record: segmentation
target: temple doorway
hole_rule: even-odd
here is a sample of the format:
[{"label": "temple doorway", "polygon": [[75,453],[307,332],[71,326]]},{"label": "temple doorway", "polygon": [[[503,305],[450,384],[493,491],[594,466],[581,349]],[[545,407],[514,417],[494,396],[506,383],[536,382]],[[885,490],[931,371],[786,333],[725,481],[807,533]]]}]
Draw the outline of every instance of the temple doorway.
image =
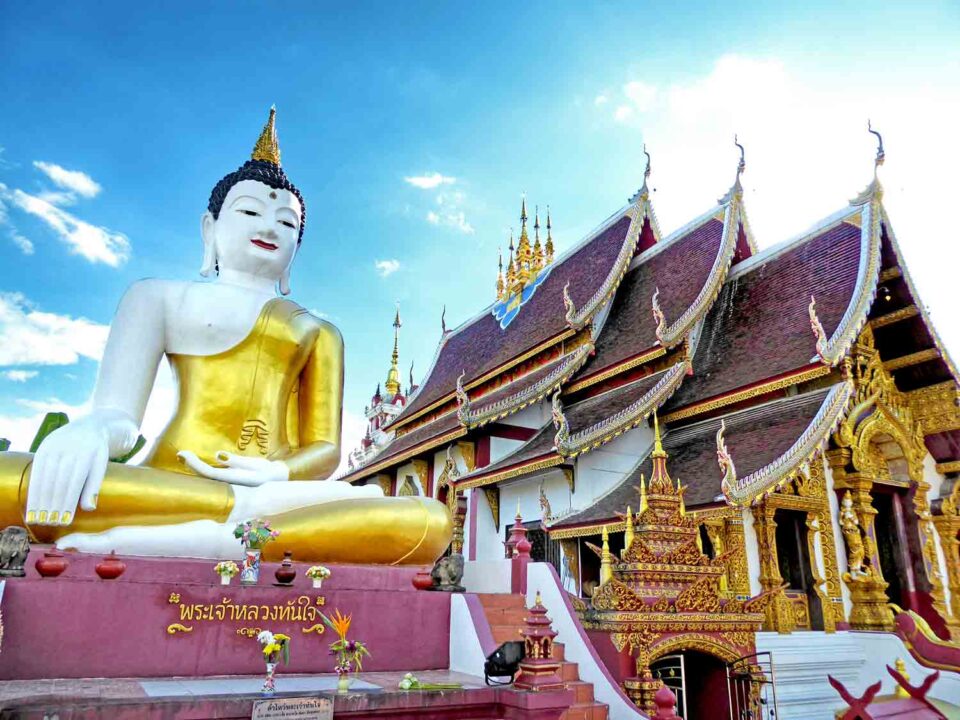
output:
[{"label": "temple doorway", "polygon": [[678,702],[676,714],[687,720],[715,720],[726,717],[728,713],[729,701],[726,677],[726,665],[721,659],[709,654],[692,650],[685,650],[661,658],[651,664],[651,674],[669,686],[676,694]]},{"label": "temple doorway", "polygon": [[783,580],[787,585],[785,593],[792,608],[797,630],[824,630],[823,611],[821,600],[816,588],[811,565],[811,558],[807,524],[807,513],[796,510],[776,509],[775,516],[778,569]]}]

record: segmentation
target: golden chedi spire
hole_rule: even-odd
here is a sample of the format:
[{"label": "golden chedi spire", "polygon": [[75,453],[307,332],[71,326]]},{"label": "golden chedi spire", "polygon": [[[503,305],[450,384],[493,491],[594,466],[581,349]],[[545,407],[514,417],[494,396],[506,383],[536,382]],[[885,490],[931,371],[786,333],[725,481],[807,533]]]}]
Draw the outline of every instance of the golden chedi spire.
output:
[{"label": "golden chedi spire", "polygon": [[399,334],[399,330],[402,325],[399,313],[399,302],[396,309],[395,319],[393,324],[394,330],[394,345],[391,360],[391,366],[385,384],[385,388],[390,396],[394,396],[399,393],[401,388],[398,363],[399,359],[398,344]]},{"label": "golden chedi spire", "polygon": [[251,158],[252,160],[269,162],[280,167],[280,153],[275,124],[276,111],[275,106],[271,106],[268,120],[261,133],[254,147]]},{"label": "golden chedi spire", "polygon": [[545,264],[549,265],[553,262],[554,256],[554,246],[552,238],[552,230],[550,210],[548,204],[547,209],[547,222],[546,220],[547,237],[544,249],[545,251]]},{"label": "golden chedi spire", "polygon": [[642,516],[644,512],[648,509],[648,505],[645,476],[641,473],[640,478],[640,484],[638,489],[640,497],[640,503],[637,515]]},{"label": "golden chedi spire", "polygon": [[521,217],[521,232],[517,247],[516,257],[517,267],[517,278],[521,285],[526,285],[530,278],[533,255],[527,230],[527,215],[524,195],[522,200]]},{"label": "golden chedi spire", "polygon": [[505,277],[503,272],[502,253],[502,248],[498,252],[498,273],[496,283],[496,296],[498,300],[504,300],[506,295]]},{"label": "golden chedi spire", "polygon": [[628,550],[631,546],[634,540],[634,520],[631,508],[628,504],[627,513],[625,520],[624,550]]},{"label": "golden chedi spire", "polygon": [[535,241],[533,246],[532,255],[533,259],[532,266],[533,270],[537,272],[544,267],[544,251],[541,244],[539,235],[540,225],[538,207],[535,210],[535,222],[534,226],[535,236]]},{"label": "golden chedi spire", "polygon": [[652,468],[649,491],[654,494],[666,495],[674,493],[673,483],[668,473],[666,466],[667,454],[663,449],[659,426],[657,413],[654,411],[654,448],[651,455],[652,461]]},{"label": "golden chedi spire", "polygon": [[613,569],[612,571],[613,557],[609,547],[609,539],[607,526],[604,525],[602,529],[602,545],[600,575],[600,586],[604,585],[613,578]]},{"label": "golden chedi spire", "polygon": [[517,264],[514,255],[514,245],[513,232],[511,228],[509,247],[509,255],[506,279],[507,285],[507,295],[514,293],[514,287],[517,281]]}]

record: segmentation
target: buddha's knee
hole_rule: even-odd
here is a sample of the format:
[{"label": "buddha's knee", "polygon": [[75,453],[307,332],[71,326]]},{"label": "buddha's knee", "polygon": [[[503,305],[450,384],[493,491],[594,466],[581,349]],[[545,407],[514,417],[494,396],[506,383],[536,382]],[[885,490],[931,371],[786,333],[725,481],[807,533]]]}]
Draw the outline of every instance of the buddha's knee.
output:
[{"label": "buddha's knee", "polygon": [[24,510],[26,501],[27,481],[28,470],[33,459],[33,453],[9,452],[0,452],[0,529],[12,525],[24,525]]}]

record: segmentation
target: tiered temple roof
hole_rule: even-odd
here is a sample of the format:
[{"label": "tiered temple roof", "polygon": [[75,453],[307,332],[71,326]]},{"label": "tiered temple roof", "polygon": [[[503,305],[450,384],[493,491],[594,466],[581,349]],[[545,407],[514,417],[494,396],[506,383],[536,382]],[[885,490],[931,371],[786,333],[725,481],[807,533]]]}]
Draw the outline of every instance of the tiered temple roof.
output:
[{"label": "tiered temple roof", "polygon": [[[740,166],[735,184],[716,207],[666,238],[661,238],[646,187],[570,253],[555,262],[548,275],[505,328],[488,309],[442,339],[429,375],[390,428],[396,436],[377,456],[346,478],[357,481],[462,437],[472,438],[530,404],[553,402],[553,419],[507,456],[458,477],[457,487],[476,487],[565,465],[640,424],[659,407],[675,468],[689,486],[688,503],[691,507],[723,503],[750,504],[804,469],[849,408],[850,384],[843,358],[869,323],[885,366],[902,392],[957,392],[957,372],[941,346],[910,281],[882,203],[882,189],[876,179],[850,205],[794,240],[757,254],[743,208]],[[621,522],[614,512],[624,506],[621,498],[650,460],[645,457],[615,489],[590,508],[579,508],[551,525],[557,531]],[[943,470],[960,470],[960,420],[923,421],[927,446]],[[718,468],[718,428],[724,427],[720,445],[727,454]]]}]

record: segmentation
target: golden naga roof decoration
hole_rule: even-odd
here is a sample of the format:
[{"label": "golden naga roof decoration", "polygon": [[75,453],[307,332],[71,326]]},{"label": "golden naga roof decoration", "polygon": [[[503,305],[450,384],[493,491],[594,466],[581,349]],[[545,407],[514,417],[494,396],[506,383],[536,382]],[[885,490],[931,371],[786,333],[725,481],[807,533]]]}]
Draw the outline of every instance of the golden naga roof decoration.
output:
[{"label": "golden naga roof decoration", "polygon": [[278,166],[281,164],[281,157],[275,125],[276,110],[275,106],[271,106],[268,120],[263,129],[254,147],[251,157],[252,160],[269,162]]},{"label": "golden naga roof decoration", "polygon": [[564,417],[562,424],[557,418],[562,416],[562,407],[556,395],[554,404],[554,422],[558,429],[555,444],[558,453],[565,457],[574,457],[602,446],[646,420],[653,411],[667,401],[689,372],[691,367],[687,360],[677,363],[665,371],[660,379],[653,387],[637,400],[613,415],[575,433],[571,433]]},{"label": "golden naga roof decoration", "polygon": [[643,152],[646,157],[646,165],[644,173],[643,185],[641,187],[630,200],[630,204],[636,204],[642,201],[649,199],[648,181],[652,171],[651,161],[651,157],[644,143],[643,148]]},{"label": "golden naga roof decoration", "polygon": [[570,437],[569,424],[563,412],[563,405],[559,390],[554,393],[551,404],[552,421],[557,431],[554,440],[554,448],[559,452],[561,446],[567,443]]},{"label": "golden naga roof decoration", "polygon": [[741,177],[745,169],[745,151],[743,145],[739,143],[737,135],[735,133],[734,142],[735,146],[739,149],[740,157],[737,168],[735,181],[725,196],[718,201],[718,204],[725,205],[739,202],[742,198],[743,190],[741,182]]},{"label": "golden naga roof decoration", "polygon": [[817,456],[844,418],[855,392],[853,381],[847,380],[834,386],[824,399],[816,415],[805,430],[787,451],[773,461],[742,478],[738,478],[732,455],[727,447],[724,435],[726,428],[723,420],[717,434],[717,460],[722,475],[721,489],[728,504],[743,507],[754,505],[792,480],[800,473],[807,472],[811,461]]},{"label": "golden naga roof decoration", "polygon": [[814,295],[811,295],[808,310],[811,326],[816,338],[816,348],[817,354],[821,361],[826,365],[833,365],[834,361],[827,355],[829,342],[822,324],[816,312],[816,303]]},{"label": "golden naga roof decoration", "polygon": [[459,404],[458,413],[461,423],[470,428],[478,427],[510,415],[542,399],[560,389],[561,385],[583,366],[594,349],[593,343],[587,342],[568,355],[556,368],[535,383],[519,391],[490,404],[484,404],[482,397],[475,400],[467,399]]}]

